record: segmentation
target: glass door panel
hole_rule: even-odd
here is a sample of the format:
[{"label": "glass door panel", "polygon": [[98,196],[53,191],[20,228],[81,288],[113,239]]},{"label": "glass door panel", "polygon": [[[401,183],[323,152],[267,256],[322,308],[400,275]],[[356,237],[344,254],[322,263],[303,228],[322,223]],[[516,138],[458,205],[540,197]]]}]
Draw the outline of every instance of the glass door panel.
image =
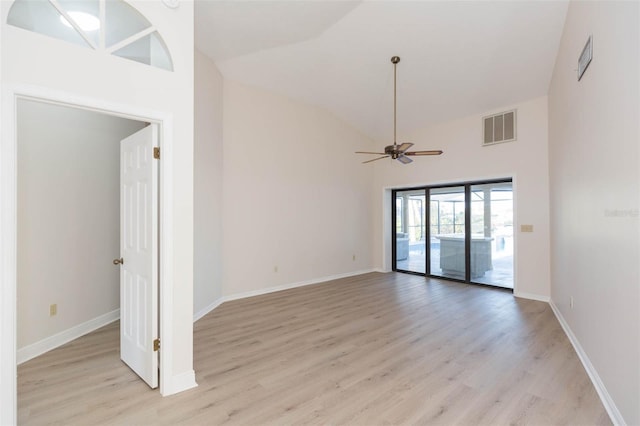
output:
[{"label": "glass door panel", "polygon": [[513,194],[511,182],[471,185],[471,235],[472,233],[470,256],[471,281],[476,283],[489,284],[502,287],[513,288]]},{"label": "glass door panel", "polygon": [[396,210],[396,217],[395,242],[396,246],[395,269],[405,271],[420,273],[426,273],[426,267],[425,238],[426,236],[426,199],[425,190],[409,190],[405,191],[397,191],[395,200]]},{"label": "glass door panel", "polygon": [[433,188],[429,190],[430,210],[430,239],[429,262],[431,275],[464,280],[466,279],[465,221],[465,186],[455,186],[453,187]]}]

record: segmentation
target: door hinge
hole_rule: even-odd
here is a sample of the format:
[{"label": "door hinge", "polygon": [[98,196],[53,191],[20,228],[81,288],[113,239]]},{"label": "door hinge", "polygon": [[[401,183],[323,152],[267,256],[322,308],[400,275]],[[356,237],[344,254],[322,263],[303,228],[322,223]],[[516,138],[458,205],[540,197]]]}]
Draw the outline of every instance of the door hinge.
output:
[{"label": "door hinge", "polygon": [[155,351],[159,351],[160,347],[160,339],[155,339],[153,342],[153,350]]},{"label": "door hinge", "polygon": [[160,148],[158,147],[154,147],[153,150],[153,155],[154,159],[160,159]]}]

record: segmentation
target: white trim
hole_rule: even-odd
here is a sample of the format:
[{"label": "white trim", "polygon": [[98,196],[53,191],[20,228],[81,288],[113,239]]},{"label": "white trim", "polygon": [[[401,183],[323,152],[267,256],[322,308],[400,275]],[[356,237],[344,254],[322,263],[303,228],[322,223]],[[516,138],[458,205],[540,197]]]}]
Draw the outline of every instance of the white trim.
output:
[{"label": "white trim", "polygon": [[[96,50],[97,48],[96,44],[89,38],[84,30],[77,24],[75,20],[71,18],[65,9],[59,4],[58,0],[49,0],[49,2],[66,21],[70,25],[71,25],[89,46],[91,49]],[[101,22],[101,27],[103,26]]]},{"label": "white trim", "polygon": [[329,276],[288,284],[240,293],[222,297],[222,302],[247,298],[295,288],[323,283],[334,280],[360,275],[367,273],[374,272],[374,269],[368,269]]},{"label": "white trim", "polygon": [[544,296],[535,294],[522,292],[518,292],[514,291],[514,297],[532,300],[544,302],[548,303],[550,302],[550,298],[548,296]]},{"label": "white trim", "polygon": [[[16,231],[17,227],[16,214],[16,171],[15,116],[10,112],[15,110],[15,97],[4,95],[10,92],[5,88],[1,94],[2,102],[2,114],[0,118],[3,128],[0,137],[0,254],[1,269],[0,285],[2,308],[0,315],[2,319],[0,354],[0,405],[2,409],[0,420],[0,425],[17,424],[16,319]],[[8,115],[12,119],[5,119]]]},{"label": "white trim", "polygon": [[[15,359],[11,360],[5,360],[6,354],[4,350],[0,350],[0,425],[15,424],[18,420],[16,414],[17,410],[14,378],[15,370]],[[11,313],[9,308],[15,299],[15,295],[10,295],[7,283],[11,282],[8,278],[7,268],[9,264],[5,255],[4,239],[0,236],[0,345],[4,346],[8,344],[9,336],[14,336],[13,333],[9,333],[9,328],[14,328],[15,322],[7,320],[8,314]],[[0,191],[4,191],[5,171],[4,166],[2,134],[4,130],[3,125],[2,115],[4,108],[2,96],[5,94],[0,90]],[[4,201],[0,198],[0,235],[4,235]],[[2,82],[2,56],[0,53],[0,82]],[[2,35],[3,31],[0,30],[0,46],[2,46]],[[15,319],[15,311],[13,314]]]},{"label": "white trim", "polygon": [[105,32],[106,24],[105,26],[106,18],[106,5],[104,1],[99,1],[99,16],[100,24],[99,33],[100,31],[99,38],[99,50],[105,50],[106,41],[106,30]]},{"label": "white trim", "polygon": [[174,375],[170,378],[166,378],[165,390],[162,394],[163,396],[167,396],[175,394],[198,386],[195,379],[195,370],[192,370],[179,374]]},{"label": "white trim", "polygon": [[356,271],[328,276],[289,284],[235,294],[220,297],[206,307],[194,314],[194,322],[195,322],[202,318],[225,302],[235,300],[243,299],[252,297],[276,292],[305,286],[326,283],[335,280],[364,274],[374,272],[382,272],[375,269],[368,269],[366,270]]},{"label": "white trim", "polygon": [[222,297],[217,299],[212,303],[198,311],[198,312],[194,314],[193,322],[195,323],[196,322],[211,312],[223,303],[226,301]]},{"label": "white trim", "polygon": [[39,86],[19,84],[4,86],[2,93],[2,116],[3,132],[0,141],[0,195],[0,251],[2,270],[0,286],[2,309],[2,345],[0,349],[0,394],[3,408],[0,420],[3,424],[11,424],[16,422],[17,407],[16,366],[16,213],[17,206],[16,195],[17,190],[16,183],[17,161],[16,156],[17,142],[16,138],[17,98],[28,98],[43,102],[49,102],[136,120],[158,123],[160,127],[160,146],[163,153],[163,160],[160,165],[160,177],[159,188],[161,200],[160,217],[161,240],[160,247],[161,266],[159,279],[160,291],[160,334],[163,350],[160,360],[160,394],[165,395],[173,394],[184,385],[184,373],[179,373],[178,385],[174,385],[172,357],[173,347],[172,333],[173,309],[173,201],[173,115],[169,113],[77,95],[73,93],[55,90]]},{"label": "white trim", "polygon": [[138,40],[156,31],[156,27],[152,26],[146,29],[139,32],[105,49],[108,54],[113,54],[117,51]]},{"label": "white trim", "polygon": [[21,364],[47,352],[89,333],[120,319],[120,309],[117,309],[90,320],[34,343],[26,346],[17,350],[17,365]]},{"label": "white trim", "polygon": [[586,353],[558,308],[551,299],[549,303],[555,315],[568,338],[577,354],[593,384],[610,418],[614,425],[626,425],[623,417],[601,379]]}]

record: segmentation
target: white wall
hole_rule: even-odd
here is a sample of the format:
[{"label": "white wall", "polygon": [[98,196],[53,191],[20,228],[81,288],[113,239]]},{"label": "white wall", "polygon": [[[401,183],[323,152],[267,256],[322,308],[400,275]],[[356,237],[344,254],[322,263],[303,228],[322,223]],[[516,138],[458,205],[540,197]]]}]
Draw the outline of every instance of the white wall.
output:
[{"label": "white wall", "polygon": [[[19,349],[113,311],[119,309],[119,269],[110,262],[120,254],[119,141],[144,127],[143,123],[92,112],[24,100],[18,102],[18,286],[18,323],[17,345]],[[57,304],[58,312],[56,316],[49,316],[49,304]]]},{"label": "white wall", "polygon": [[371,205],[372,168],[362,165],[353,151],[371,146],[370,140],[325,111],[278,95],[224,80],[224,217],[224,296],[234,295],[370,269],[372,265],[371,248],[373,243]]},{"label": "white wall", "polygon": [[[570,4],[549,93],[549,130],[550,146],[552,299],[594,367],[618,410],[628,425],[640,424],[640,271],[639,180],[640,54],[640,7],[638,2],[574,2]],[[593,60],[579,83],[576,74],[577,60],[589,35],[593,35]],[[574,299],[574,307],[570,308],[570,297]]]},{"label": "white wall", "polygon": [[[160,1],[133,0],[129,2],[150,20],[161,34],[172,56],[175,72],[170,72],[77,46],[7,25],[6,20],[12,1],[0,1],[2,41],[0,48],[2,67],[2,121],[11,121],[13,104],[6,89],[9,85],[35,86],[82,97],[165,114],[172,119],[173,152],[163,159],[173,166],[173,253],[166,263],[173,285],[171,299],[164,312],[171,320],[172,327],[166,333],[172,344],[164,346],[162,362],[166,364],[161,381],[169,392],[194,385],[193,362],[193,94],[194,45],[193,40],[193,0],[182,0],[178,9],[169,9]],[[1,383],[0,394],[5,406],[16,407],[9,398],[13,387],[11,356],[3,353],[2,375],[11,378]],[[11,267],[11,260],[3,254],[3,281],[0,286],[3,297],[13,298],[10,274],[4,267]],[[13,346],[13,333],[5,331],[4,320],[12,324],[10,313],[3,316],[2,349],[10,351]],[[9,187],[11,175],[2,173],[2,187]],[[5,143],[11,137],[4,124],[2,139]],[[10,202],[3,198],[3,206]],[[12,226],[4,221],[3,226]]]},{"label": "white wall", "polygon": [[[389,204],[383,202],[383,189],[414,186],[427,184],[460,182],[496,178],[513,177],[515,196],[514,205],[515,255],[515,294],[525,297],[548,299],[550,292],[549,284],[548,153],[547,118],[547,97],[542,97],[515,105],[507,105],[499,109],[426,128],[406,135],[399,134],[398,141],[411,141],[416,145],[411,149],[442,149],[444,154],[437,157],[417,157],[410,165],[404,165],[396,161],[382,160],[372,163],[377,172],[374,186],[375,239],[375,266],[384,269],[390,267],[390,252],[383,261],[384,239],[384,229],[391,229],[385,222],[391,219],[382,217]],[[482,148],[482,116],[517,108],[517,141]],[[534,225],[534,233],[518,233],[521,223]],[[379,148],[388,143],[391,139],[381,142]]]},{"label": "white wall", "polygon": [[196,50],[195,54],[194,135],[194,296],[194,314],[204,312],[222,296],[222,271],[223,263],[222,240],[223,148],[222,142],[223,90],[223,79],[212,60]]}]

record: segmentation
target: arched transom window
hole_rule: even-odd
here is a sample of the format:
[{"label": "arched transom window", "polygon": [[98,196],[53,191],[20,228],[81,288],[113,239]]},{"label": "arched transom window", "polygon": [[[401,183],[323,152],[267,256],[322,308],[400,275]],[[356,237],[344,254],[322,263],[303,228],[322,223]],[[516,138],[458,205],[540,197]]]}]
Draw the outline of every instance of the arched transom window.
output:
[{"label": "arched transom window", "polygon": [[139,12],[123,0],[16,0],[9,11],[7,23],[11,25],[90,48],[120,57],[171,71],[173,67],[171,56],[161,36],[152,24]]}]

